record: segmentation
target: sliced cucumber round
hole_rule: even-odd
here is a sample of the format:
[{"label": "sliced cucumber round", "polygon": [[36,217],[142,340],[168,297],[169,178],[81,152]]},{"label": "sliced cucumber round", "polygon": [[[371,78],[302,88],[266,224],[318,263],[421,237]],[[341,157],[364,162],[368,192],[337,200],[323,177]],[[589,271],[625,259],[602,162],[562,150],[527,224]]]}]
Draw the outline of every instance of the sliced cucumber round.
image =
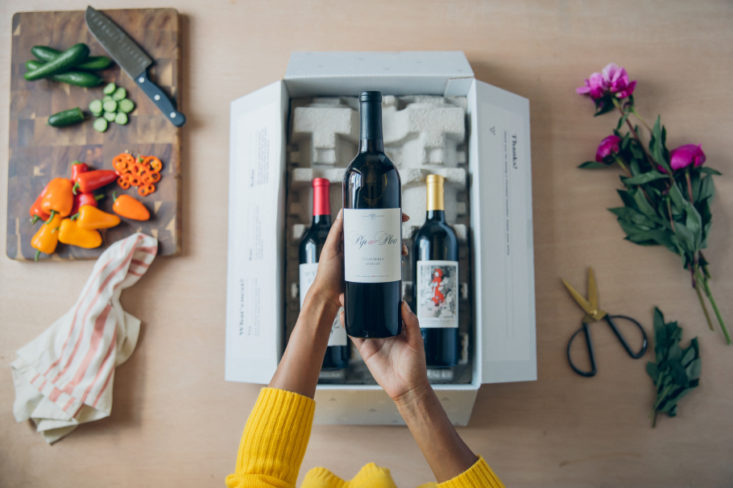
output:
[{"label": "sliced cucumber round", "polygon": [[135,105],[133,101],[127,98],[124,98],[118,102],[118,107],[119,111],[126,113],[129,113],[133,111],[135,107]]},{"label": "sliced cucumber round", "polygon": [[112,98],[117,101],[124,99],[127,95],[127,90],[123,87],[118,87],[112,95]]},{"label": "sliced cucumber round", "polygon": [[110,82],[104,87],[103,92],[106,95],[112,95],[115,91],[117,88],[116,84],[112,82]]},{"label": "sliced cucumber round", "polygon": [[126,113],[122,112],[118,112],[115,117],[114,122],[119,125],[126,125],[128,122],[128,117]]},{"label": "sliced cucumber round", "polygon": [[116,115],[117,115],[116,112],[104,112],[103,117],[106,121],[110,122],[114,122]]},{"label": "sliced cucumber round", "polygon": [[103,103],[103,108],[105,112],[116,112],[117,110],[117,102],[114,100],[109,100]]},{"label": "sliced cucumber round", "polygon": [[103,105],[101,100],[94,100],[89,103],[89,109],[92,114],[96,117],[100,117],[103,113]]},{"label": "sliced cucumber round", "polygon": [[102,133],[106,131],[108,127],[108,121],[103,118],[98,118],[94,120],[93,125],[94,130],[98,132]]}]

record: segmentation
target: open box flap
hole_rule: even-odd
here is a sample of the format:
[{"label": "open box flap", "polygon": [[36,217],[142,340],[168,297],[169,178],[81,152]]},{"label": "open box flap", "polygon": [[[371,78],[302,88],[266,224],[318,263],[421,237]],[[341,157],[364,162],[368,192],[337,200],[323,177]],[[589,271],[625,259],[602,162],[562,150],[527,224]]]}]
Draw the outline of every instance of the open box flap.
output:
[{"label": "open box flap", "polygon": [[537,376],[532,225],[529,106],[527,99],[476,80],[469,93],[468,105],[472,136],[469,151],[472,201],[480,204],[471,208],[471,224],[473,235],[473,246],[476,318],[482,326],[476,338],[482,383],[535,380]]},{"label": "open box flap", "polygon": [[291,56],[284,79],[291,97],[324,95],[331,96],[355,96],[364,90],[379,90],[390,95],[452,95],[451,89],[458,80],[470,83],[474,74],[463,52],[457,51],[403,51],[401,52],[295,52]]},{"label": "open box flap", "polygon": [[284,219],[284,181],[285,159],[283,138],[288,109],[288,97],[283,81],[278,81],[232,102],[230,109],[230,165],[226,340],[226,357],[225,380],[258,383],[269,382],[278,364],[283,339],[282,334],[283,307],[280,281],[283,273],[284,251],[282,244],[272,245],[284,242],[281,223]]}]

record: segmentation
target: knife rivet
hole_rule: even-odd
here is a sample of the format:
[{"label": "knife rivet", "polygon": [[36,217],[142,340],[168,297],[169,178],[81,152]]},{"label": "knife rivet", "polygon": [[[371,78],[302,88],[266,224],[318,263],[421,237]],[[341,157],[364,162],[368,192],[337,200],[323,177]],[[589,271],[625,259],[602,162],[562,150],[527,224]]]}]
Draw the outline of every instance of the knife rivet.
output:
[{"label": "knife rivet", "polygon": [[138,80],[139,83],[143,83],[145,81],[144,77],[140,77]]},{"label": "knife rivet", "polygon": [[161,100],[160,99],[160,95],[155,94],[157,95],[154,96],[154,100],[157,101]]},{"label": "knife rivet", "polygon": [[175,112],[171,112],[170,114],[170,118],[175,118],[177,115],[177,113]]}]

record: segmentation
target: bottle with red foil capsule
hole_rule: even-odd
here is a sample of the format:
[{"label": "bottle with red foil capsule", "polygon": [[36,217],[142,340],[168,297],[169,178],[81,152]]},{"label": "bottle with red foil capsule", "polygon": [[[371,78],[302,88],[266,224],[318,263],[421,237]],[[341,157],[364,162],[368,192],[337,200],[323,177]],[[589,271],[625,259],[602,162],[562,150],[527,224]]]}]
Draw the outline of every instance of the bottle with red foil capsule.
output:
[{"label": "bottle with red foil capsule", "polygon": [[[330,185],[329,180],[322,178],[315,178],[312,183],[313,189],[313,211],[312,224],[303,237],[299,247],[299,284],[300,302],[301,308],[307,292],[316,275],[320,254],[332,224],[329,193]],[[350,351],[345,329],[341,325],[338,312],[334,319],[326,353],[323,362],[323,369],[329,370],[345,368],[348,363]]]}]

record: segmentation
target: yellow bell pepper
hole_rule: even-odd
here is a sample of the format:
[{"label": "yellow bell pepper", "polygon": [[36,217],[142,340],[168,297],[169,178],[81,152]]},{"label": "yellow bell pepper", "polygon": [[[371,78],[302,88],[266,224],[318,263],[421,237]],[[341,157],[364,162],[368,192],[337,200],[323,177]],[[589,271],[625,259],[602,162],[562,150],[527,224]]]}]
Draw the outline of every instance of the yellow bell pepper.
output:
[{"label": "yellow bell pepper", "polygon": [[117,216],[103,211],[91,205],[82,205],[79,210],[76,222],[81,229],[91,230],[108,228],[116,226],[120,223],[120,218]]},{"label": "yellow bell pepper", "polygon": [[90,230],[79,227],[76,222],[68,218],[62,220],[58,234],[58,240],[63,243],[84,248],[94,248],[99,247],[102,243],[102,238],[100,233],[96,230]]},{"label": "yellow bell pepper", "polygon": [[37,250],[35,260],[38,260],[40,253],[53,254],[57,246],[59,238],[59,227],[63,217],[57,213],[46,222],[40,226],[39,230],[34,235],[31,240],[31,246]]}]

